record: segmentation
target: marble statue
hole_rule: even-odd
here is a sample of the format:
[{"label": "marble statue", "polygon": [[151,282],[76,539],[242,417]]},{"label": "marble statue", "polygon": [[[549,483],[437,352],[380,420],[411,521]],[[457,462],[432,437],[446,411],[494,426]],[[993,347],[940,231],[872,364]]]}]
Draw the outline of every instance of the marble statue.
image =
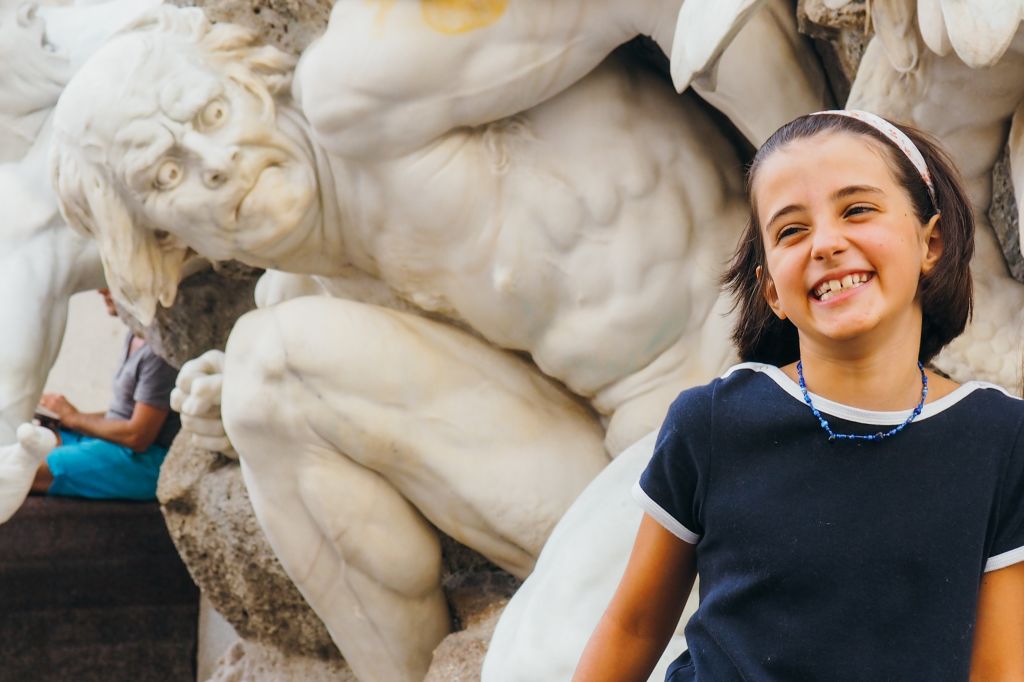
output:
[{"label": "marble statue", "polygon": [[0,56],[4,65],[0,72],[0,314],[9,330],[0,346],[0,445],[0,522],[4,521],[22,504],[43,452],[37,447],[27,457],[24,444],[35,439],[46,439],[49,431],[17,427],[30,419],[60,347],[66,322],[68,300],[73,293],[103,286],[102,266],[94,242],[68,229],[60,215],[49,177],[50,116],[59,94],[82,60],[111,34],[159,2],[151,0],[111,0],[101,3],[57,3],[39,7],[36,2],[1,0],[0,5]]},{"label": "marble statue", "polygon": [[[291,82],[291,60],[234,25],[210,25],[199,11],[163,8],[112,40],[85,64],[63,93],[55,115],[54,181],[67,222],[97,240],[109,287],[143,321],[173,301],[181,269],[198,255],[214,260],[233,258],[272,270],[256,292],[261,309],[240,319],[223,354],[212,352],[183,367],[176,399],[185,425],[209,445],[236,449],[257,517],[286,570],[324,622],[357,676],[364,680],[421,680],[433,648],[451,627],[439,584],[437,527],[519,577],[529,573],[551,528],[583,487],[617,454],[659,422],[668,403],[682,387],[705,381],[730,362],[727,310],[715,280],[744,220],[737,153],[690,93],[678,97],[661,78],[609,52],[638,33],[648,33],[673,57],[680,2],[338,2],[325,35],[303,54]],[[825,104],[824,78],[797,32],[789,3],[777,1],[751,15],[741,2],[726,5],[749,20],[731,39],[737,51],[708,45],[689,56],[676,86],[690,83],[756,144],[785,119]],[[765,55],[756,70],[739,50]]]}]

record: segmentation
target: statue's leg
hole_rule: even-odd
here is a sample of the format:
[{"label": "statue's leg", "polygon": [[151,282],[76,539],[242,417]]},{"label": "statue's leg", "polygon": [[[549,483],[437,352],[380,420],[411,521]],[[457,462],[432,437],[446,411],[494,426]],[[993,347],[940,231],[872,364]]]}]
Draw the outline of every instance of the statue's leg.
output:
[{"label": "statue's leg", "polygon": [[[482,682],[552,682],[570,679],[586,644],[611,600],[626,565],[643,513],[631,496],[630,490],[651,457],[656,434],[652,432],[621,453],[583,492],[558,523],[538,560],[534,571],[514,596],[502,614],[490,644],[483,668]],[[649,680],[663,680],[668,664],[685,648],[680,626]],[[680,622],[684,624],[696,609],[696,593],[694,589]]]},{"label": "statue's leg", "polygon": [[435,534],[426,519],[520,576],[528,572],[548,532],[573,499],[606,462],[599,428],[590,414],[519,360],[447,325],[361,303],[310,296],[245,315],[234,329],[227,349],[222,407],[226,431],[239,453],[256,514],[282,564],[325,623],[354,670],[364,680],[422,679],[433,648],[448,630],[448,619],[439,587],[439,551]]},{"label": "statue's leg", "polygon": [[346,457],[316,432],[317,397],[303,377],[288,370],[287,356],[302,349],[288,347],[277,331],[273,314],[244,317],[233,332],[227,353],[223,400],[224,423],[241,458],[242,470],[256,515],[282,565],[321,618],[358,677],[365,682],[421,680],[428,668],[432,651],[450,629],[448,611],[440,585],[440,547],[434,528],[383,477]]},{"label": "statue's leg", "polygon": [[7,327],[4,340],[0,345],[0,444],[13,443],[17,426],[31,418],[61,344],[66,322],[69,296],[76,291],[102,286],[103,278],[99,258],[92,243],[74,234],[67,226],[59,225],[26,234],[0,234],[0,317]]}]

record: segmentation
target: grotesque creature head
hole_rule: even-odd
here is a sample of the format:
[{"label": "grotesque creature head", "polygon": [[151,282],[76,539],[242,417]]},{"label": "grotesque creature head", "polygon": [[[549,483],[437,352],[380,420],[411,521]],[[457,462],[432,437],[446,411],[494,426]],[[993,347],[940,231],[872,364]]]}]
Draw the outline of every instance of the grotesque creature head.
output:
[{"label": "grotesque creature head", "polygon": [[257,45],[252,32],[231,24],[212,25],[199,10],[162,7],[108,42],[79,70],[62,95],[54,115],[53,176],[62,212],[71,227],[97,238],[109,286],[117,299],[145,323],[153,317],[157,301],[168,307],[173,302],[182,268],[194,251],[211,260],[239,259],[261,267],[274,263],[275,250],[310,226],[318,213],[316,181],[311,149],[302,137],[279,126],[276,96],[287,97],[294,59],[272,47]]}]

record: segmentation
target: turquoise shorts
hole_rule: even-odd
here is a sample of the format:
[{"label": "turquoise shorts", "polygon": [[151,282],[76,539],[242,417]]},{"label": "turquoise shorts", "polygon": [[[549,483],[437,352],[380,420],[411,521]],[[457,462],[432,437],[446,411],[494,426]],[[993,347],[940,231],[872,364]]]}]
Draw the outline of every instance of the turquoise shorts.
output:
[{"label": "turquoise shorts", "polygon": [[160,467],[168,449],[155,445],[140,453],[135,453],[129,448],[104,440],[90,437],[71,431],[61,430],[59,434],[62,444],[50,452],[46,460],[54,479],[47,492],[52,495],[105,499],[154,500]]}]

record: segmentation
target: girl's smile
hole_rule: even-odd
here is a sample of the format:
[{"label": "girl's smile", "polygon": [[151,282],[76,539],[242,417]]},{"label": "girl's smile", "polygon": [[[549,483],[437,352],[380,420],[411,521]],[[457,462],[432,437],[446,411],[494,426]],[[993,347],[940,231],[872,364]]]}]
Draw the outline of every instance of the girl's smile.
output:
[{"label": "girl's smile", "polygon": [[811,293],[816,300],[823,304],[837,299],[841,300],[866,283],[873,277],[873,273],[867,272],[855,272],[851,273],[837,273],[824,277],[819,284],[812,288]]}]

